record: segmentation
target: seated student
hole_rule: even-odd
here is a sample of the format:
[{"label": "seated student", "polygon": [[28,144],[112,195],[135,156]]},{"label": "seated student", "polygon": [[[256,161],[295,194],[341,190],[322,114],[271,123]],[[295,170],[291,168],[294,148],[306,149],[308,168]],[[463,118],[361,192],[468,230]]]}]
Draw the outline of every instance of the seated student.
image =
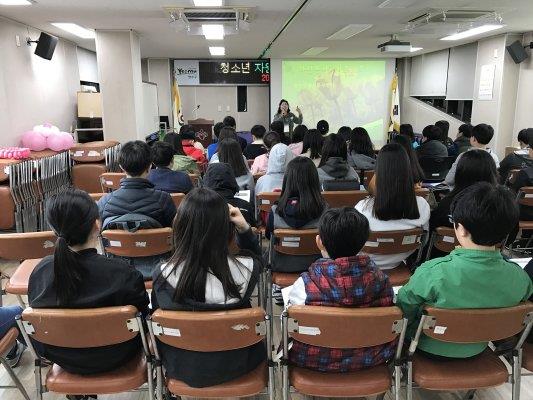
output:
[{"label": "seated student", "polygon": [[308,131],[307,127],[304,125],[299,125],[294,128],[291,139],[291,144],[288,146],[295,156],[301,155],[303,151],[303,142],[304,138]]},{"label": "seated student", "polygon": [[310,129],[304,137],[303,144],[302,156],[310,158],[317,168],[321,161],[321,156],[324,139],[318,130],[314,129]]},{"label": "seated student", "polygon": [[249,169],[245,158],[243,157],[239,143],[234,139],[225,139],[220,142],[217,154],[219,162],[227,163],[231,167],[233,171],[240,189],[243,190],[253,190],[255,186],[254,178]]},{"label": "seated student", "polygon": [[338,130],[337,135],[339,135],[347,144],[348,145],[351,139],[351,137],[352,129],[348,126],[341,126]]},{"label": "seated student", "polygon": [[[194,129],[192,125],[187,124],[182,126],[181,126],[179,131],[180,135],[187,132],[194,132]],[[196,140],[196,136],[195,134],[193,146],[204,154],[205,154],[206,150],[202,144],[202,143]]]},{"label": "seated student", "polygon": [[452,140],[448,135],[449,133],[449,129],[450,125],[448,121],[444,120],[440,120],[435,123],[435,127],[436,125],[441,131],[441,141],[446,147],[448,151],[448,156],[457,156],[456,149]]},{"label": "seated student", "polygon": [[[0,306],[0,341],[12,328],[17,327],[17,325],[15,317],[22,314],[23,310],[20,306],[14,305],[12,306]],[[5,357],[8,364],[11,368],[15,368],[19,363],[23,353],[26,348],[22,335],[19,332],[19,337],[15,344]]]},{"label": "seated student", "polygon": [[271,131],[264,135],[263,140],[265,146],[267,150],[267,152],[255,158],[251,168],[251,171],[253,175],[266,173],[268,165],[269,154],[272,147],[280,142],[279,135],[275,132]]},{"label": "seated student", "polygon": [[415,139],[415,135],[411,124],[401,124],[399,134],[402,135],[407,136],[412,144],[412,148],[415,149],[419,147],[420,145]]},{"label": "seated student", "polygon": [[[505,260],[496,245],[500,244],[518,222],[518,208],[510,191],[502,186],[495,186],[488,183],[477,183],[465,189],[457,195],[450,207],[456,236],[461,246],[445,257],[430,260],[418,267],[408,283],[399,290],[397,304],[402,310],[405,318],[409,320],[408,335],[412,337],[419,323],[422,308],[426,305],[446,309],[475,309],[498,308],[514,306],[528,299],[533,293],[533,284],[521,267]],[[443,342],[422,335],[418,344],[418,350],[431,357],[442,358],[468,358],[481,354],[487,347],[487,343],[478,343],[464,344]]]},{"label": "seated student", "polygon": [[[245,250],[256,256],[261,255],[257,239],[239,209],[227,204],[224,198],[210,189],[200,188],[189,193],[180,206],[173,227],[176,249],[174,254],[168,263],[162,265],[153,275],[152,305],[154,309],[194,311],[210,311],[248,308],[252,306],[250,298],[257,284],[262,266],[259,259],[246,256],[234,256],[229,253],[229,246],[235,235],[240,249]],[[167,377],[180,380],[192,387],[207,387],[233,380],[250,372],[266,359],[265,347],[261,342],[246,348],[215,352],[198,352],[180,349],[158,342],[158,346]]]},{"label": "seated student", "polygon": [[[495,152],[494,152],[489,148],[487,147],[489,143],[492,139],[494,134],[494,130],[490,125],[484,124],[479,124],[474,126],[472,130],[472,135],[470,139],[471,144],[473,149],[481,149],[487,151],[495,161],[497,168],[499,168],[499,159]],[[461,153],[453,164],[446,177],[444,182],[449,186],[453,187],[455,183],[455,173],[458,163],[460,159],[465,153]]]},{"label": "seated student", "polygon": [[347,158],[347,148],[346,143],[339,135],[332,134],[325,139],[322,151],[321,163],[318,166],[318,173],[321,186],[323,190],[358,190],[360,186],[359,181],[359,176],[352,167],[348,165]]},{"label": "seated student", "polygon": [[203,185],[204,186],[216,192],[226,199],[227,202],[233,206],[238,208],[248,223],[254,227],[256,226],[255,213],[252,196],[249,201],[234,196],[240,191],[239,186],[235,177],[233,170],[229,164],[223,163],[213,163],[215,164],[210,164],[202,181]]},{"label": "seated student", "polygon": [[457,137],[454,143],[456,149],[456,153],[459,154],[463,153],[471,148],[470,138],[472,135],[472,128],[473,128],[471,124],[467,123],[468,124],[463,124],[459,127]]},{"label": "seated student", "polygon": [[410,139],[406,136],[401,134],[394,137],[391,141],[391,143],[396,143],[401,145],[406,151],[409,157],[410,164],[412,176],[416,188],[420,187],[424,179],[424,172],[419,162],[414,149],[412,147]]},{"label": "seated student", "polygon": [[224,123],[222,122],[218,122],[218,123],[214,125],[213,130],[215,138],[215,141],[208,146],[207,149],[207,154],[208,162],[216,152],[218,147],[218,143],[220,131],[224,128]]},{"label": "seated student", "polygon": [[[236,121],[234,117],[230,116],[226,116],[223,120],[223,123],[225,127],[227,127],[232,128],[236,133]],[[242,152],[247,147],[248,143],[243,137],[241,137],[235,133],[237,141],[239,142]]]},{"label": "seated student", "polygon": [[[155,228],[157,224],[164,227],[170,227],[176,212],[175,206],[169,194],[163,191],[155,189],[153,184],[146,179],[150,170],[152,161],[150,147],[143,141],[132,141],[124,144],[119,154],[119,165],[126,174],[126,178],[121,180],[119,189],[105,195],[98,202],[98,207],[102,223],[102,230],[106,229],[110,224],[119,220],[123,221],[137,219],[139,215],[153,223]],[[128,220],[128,216],[133,217]]]},{"label": "seated student", "polygon": [[[369,227],[367,219],[353,208],[347,207],[327,210],[321,218],[319,224],[319,234],[316,239],[317,245],[321,251],[323,257],[313,263],[294,283],[289,294],[289,305],[307,305],[360,308],[375,307],[387,307],[393,305],[393,291],[387,276],[377,268],[367,255],[358,254],[369,237]],[[325,372],[351,372],[383,364],[393,358],[397,345],[396,341],[370,347],[355,349],[332,349],[308,345],[294,340],[289,355],[289,360],[294,366]]]},{"label": "seated student", "polygon": [[285,172],[288,164],[294,157],[294,155],[286,145],[282,143],[278,143],[272,147],[268,157],[268,165],[266,174],[260,177],[257,181],[255,189],[256,194],[281,190]]},{"label": "seated student", "polygon": [[498,173],[493,159],[486,151],[480,150],[472,150],[464,153],[458,163],[455,178],[455,185],[452,191],[441,200],[436,208],[431,212],[430,225],[431,232],[439,226],[453,227],[450,217],[450,208],[453,201],[460,192],[478,182],[486,182],[496,186],[498,179]]},{"label": "seated student", "polygon": [[272,122],[270,126],[270,130],[277,133],[280,139],[280,143],[284,143],[284,144],[288,145],[291,143],[290,138],[285,132],[285,127],[283,121],[279,120],[277,120]]},{"label": "seated student", "polygon": [[[58,238],[56,244],[54,255],[43,258],[36,267],[30,276],[28,284],[28,305],[33,308],[55,308],[78,309],[133,305],[143,314],[147,315],[149,301],[141,274],[122,260],[98,255],[100,227],[98,209],[95,203],[86,192],[76,189],[69,189],[51,198],[47,206],[46,215],[47,222]],[[140,336],[133,339],[116,345],[92,348],[65,348],[34,342],[36,349],[41,356],[57,364],[70,373],[79,374],[90,374],[107,372],[122,366],[142,351]]]},{"label": "seated student", "polygon": [[[407,230],[417,228],[421,228],[427,231],[430,214],[430,206],[424,198],[416,196],[408,155],[401,145],[392,143],[384,146],[378,154],[375,175],[375,188],[370,197],[356,204],[355,209],[362,213],[369,221],[370,230],[373,232]],[[413,252],[393,255],[369,255],[379,268],[385,270],[395,268],[409,257]]]},{"label": "seated student", "polygon": [[185,173],[178,171],[174,171],[170,168],[173,166],[174,152],[173,148],[169,143],[161,142],[156,142],[152,147],[152,156],[156,169],[150,170],[147,179],[153,184],[155,189],[164,191],[168,193],[188,193],[193,187],[190,177]]},{"label": "seated student", "polygon": [[372,170],[375,168],[376,158],[374,146],[365,128],[357,127],[350,131],[347,161],[350,166],[356,170]]},{"label": "seated student", "polygon": [[316,128],[322,136],[325,136],[329,134],[329,123],[325,120],[321,120],[317,122],[317,126]]},{"label": "seated student", "polygon": [[[217,143],[216,142],[215,154],[210,158],[209,163],[214,163],[219,162],[218,148],[221,142],[226,139],[233,139],[238,141],[238,139],[234,128],[225,126],[221,129]],[[241,153],[242,155],[242,150]]]},{"label": "seated student", "polygon": [[[270,239],[272,232],[276,229],[310,229],[318,227],[318,220],[326,208],[326,204],[321,195],[317,170],[314,165],[307,157],[297,157],[288,163],[279,200],[272,208],[268,216],[265,233],[266,238]],[[310,264],[317,259],[319,255],[295,257],[274,252],[272,262],[274,271],[289,272],[298,272],[305,271]]]},{"label": "seated student", "polygon": [[164,142],[171,144],[174,150],[174,157],[173,161],[172,170],[177,171],[181,171],[193,174],[199,174],[199,168],[197,163],[195,159],[186,155],[183,149],[182,144],[182,140],[179,134],[172,132],[165,135]]},{"label": "seated student", "polygon": [[448,151],[446,147],[440,140],[442,136],[442,133],[440,129],[434,125],[428,125],[423,129],[422,134],[422,144],[416,149],[416,153],[419,159],[422,158],[440,158],[448,156]]},{"label": "seated student", "polygon": [[195,133],[192,129],[181,133],[180,134],[182,142],[182,146],[185,154],[195,159],[198,163],[203,164],[207,162],[205,155],[203,150],[198,149],[195,145],[196,141],[196,137]]},{"label": "seated student", "polygon": [[265,135],[266,131],[265,127],[261,125],[254,125],[251,129],[251,133],[253,140],[251,144],[248,144],[243,153],[247,160],[252,160],[261,155],[266,153],[268,151],[264,145],[263,136]]},{"label": "seated student", "polygon": [[[514,192],[517,193],[523,187],[533,186],[533,165],[531,164],[520,170],[511,186]],[[526,206],[520,205],[520,221],[533,221],[533,207]],[[533,146],[528,149],[530,159],[533,159]]]},{"label": "seated student", "polygon": [[[533,166],[533,158],[530,157],[528,148],[527,147],[530,139],[533,146],[533,128],[529,128],[521,130],[518,136],[521,149],[513,152],[509,154],[501,161],[499,169],[500,177],[500,183],[504,184],[506,182],[511,170],[516,169],[524,169],[530,166]],[[521,146],[525,145],[525,147]]]}]

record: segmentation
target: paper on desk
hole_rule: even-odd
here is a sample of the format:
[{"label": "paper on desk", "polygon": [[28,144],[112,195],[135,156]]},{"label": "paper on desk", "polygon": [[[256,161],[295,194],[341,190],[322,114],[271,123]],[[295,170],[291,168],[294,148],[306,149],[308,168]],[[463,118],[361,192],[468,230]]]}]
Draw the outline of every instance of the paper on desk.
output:
[{"label": "paper on desk", "polygon": [[250,190],[243,190],[236,193],[234,197],[237,198],[241,199],[245,201],[250,202],[251,192]]},{"label": "paper on desk", "polygon": [[523,269],[525,268],[527,264],[531,261],[532,258],[517,258],[508,260],[517,264]]}]

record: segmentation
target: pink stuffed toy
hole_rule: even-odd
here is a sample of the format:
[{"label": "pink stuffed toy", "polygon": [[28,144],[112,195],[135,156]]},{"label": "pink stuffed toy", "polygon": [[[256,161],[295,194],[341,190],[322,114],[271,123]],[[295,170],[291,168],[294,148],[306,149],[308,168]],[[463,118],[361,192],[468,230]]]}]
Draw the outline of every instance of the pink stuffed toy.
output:
[{"label": "pink stuffed toy", "polygon": [[22,145],[33,151],[41,151],[48,148],[57,152],[69,149],[74,145],[74,141],[72,135],[66,132],[62,132],[56,127],[46,122],[46,124],[35,126],[32,131],[25,132],[22,138]]},{"label": "pink stuffed toy", "polygon": [[29,148],[11,147],[0,147],[0,159],[12,159],[19,160],[29,158],[31,153]]}]

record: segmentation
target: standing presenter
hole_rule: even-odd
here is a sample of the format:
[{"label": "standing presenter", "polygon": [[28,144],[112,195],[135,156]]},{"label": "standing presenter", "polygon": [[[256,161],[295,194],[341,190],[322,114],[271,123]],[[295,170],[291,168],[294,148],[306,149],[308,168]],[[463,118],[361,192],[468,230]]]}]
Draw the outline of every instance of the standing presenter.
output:
[{"label": "standing presenter", "polygon": [[296,110],[298,116],[291,112],[288,101],[284,99],[282,99],[279,104],[277,112],[274,116],[273,121],[279,121],[283,122],[284,126],[284,132],[288,132],[291,139],[295,123],[297,125],[302,124],[303,120],[303,116],[301,111],[297,105]]}]

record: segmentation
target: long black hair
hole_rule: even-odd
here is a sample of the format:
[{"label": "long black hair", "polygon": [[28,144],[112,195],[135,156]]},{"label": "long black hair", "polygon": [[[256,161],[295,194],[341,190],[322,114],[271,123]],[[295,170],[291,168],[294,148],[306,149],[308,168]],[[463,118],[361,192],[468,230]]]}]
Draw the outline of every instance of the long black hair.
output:
[{"label": "long black hair", "polygon": [[394,137],[391,142],[400,144],[408,154],[409,158],[412,176],[414,183],[418,183],[423,181],[425,177],[424,172],[418,160],[418,158],[412,146],[412,142],[410,138],[405,135],[401,134]]},{"label": "long black hair", "polygon": [[360,127],[356,127],[351,131],[350,135],[350,139],[349,152],[351,153],[352,151],[357,154],[362,154],[372,158],[376,157],[373,144],[368,133],[364,128]]},{"label": "long black hair", "polygon": [[345,161],[347,160],[347,146],[345,141],[340,136],[335,134],[330,134],[324,141],[322,152],[322,157],[319,165],[318,166],[319,168],[326,164],[327,160],[332,157],[336,157],[341,158]]},{"label": "long black hair", "polygon": [[241,147],[238,141],[234,139],[229,138],[221,141],[218,146],[218,153],[219,161],[230,165],[236,177],[247,175],[248,169],[245,163],[242,152]]},{"label": "long black hair", "polygon": [[378,219],[383,221],[405,219],[418,219],[420,215],[417,204],[412,175],[410,169],[409,157],[404,149],[400,144],[395,143],[391,143],[384,146],[378,154],[375,173],[376,185],[376,189],[374,194],[373,215]]},{"label": "long black hair", "polygon": [[287,100],[283,99],[281,99],[278,106],[277,114],[281,114],[281,105],[283,102],[287,103],[288,108],[287,110],[287,114],[291,113],[289,103]]},{"label": "long black hair", "polygon": [[478,182],[486,182],[497,186],[498,178],[498,174],[495,162],[491,155],[483,150],[476,149],[465,152],[458,161],[455,177],[455,185],[450,195],[454,195],[460,192],[466,188]]},{"label": "long black hair", "polygon": [[182,155],[182,156],[186,155],[183,149],[181,136],[178,134],[174,132],[169,132],[171,133],[166,134],[163,140],[165,142],[171,144],[174,150],[175,155]]},{"label": "long black hair", "polygon": [[311,129],[304,135],[303,146],[303,154],[310,150],[310,158],[314,160],[314,159],[318,159],[321,157],[323,142],[324,141],[323,137],[317,129]]},{"label": "long black hair", "polygon": [[240,288],[235,282],[231,273],[228,259],[243,267],[229,252],[228,247],[234,236],[235,229],[229,218],[229,210],[226,200],[213,190],[205,188],[196,188],[187,195],[178,209],[173,225],[173,232],[175,244],[175,251],[163,272],[155,279],[166,279],[180,269],[179,277],[174,294],[174,301],[182,304],[187,300],[192,300],[198,302],[205,302],[206,283],[208,275],[214,275],[221,283],[226,298],[232,298],[241,299]]},{"label": "long black hair", "polygon": [[49,199],[46,209],[46,218],[48,223],[57,236],[54,254],[54,284],[57,296],[58,306],[66,306],[79,292],[79,287],[83,279],[83,274],[79,262],[79,255],[68,247],[81,245],[87,242],[99,216],[98,208],[95,202],[86,192],[76,189],[69,189]]},{"label": "long black hair", "polygon": [[326,204],[321,194],[320,185],[317,169],[311,159],[304,157],[296,157],[288,163],[283,180],[282,190],[278,204],[277,212],[283,219],[285,216],[285,210],[288,203],[293,199],[298,199],[297,210],[294,216],[299,219],[312,220],[321,216],[326,207]]}]

